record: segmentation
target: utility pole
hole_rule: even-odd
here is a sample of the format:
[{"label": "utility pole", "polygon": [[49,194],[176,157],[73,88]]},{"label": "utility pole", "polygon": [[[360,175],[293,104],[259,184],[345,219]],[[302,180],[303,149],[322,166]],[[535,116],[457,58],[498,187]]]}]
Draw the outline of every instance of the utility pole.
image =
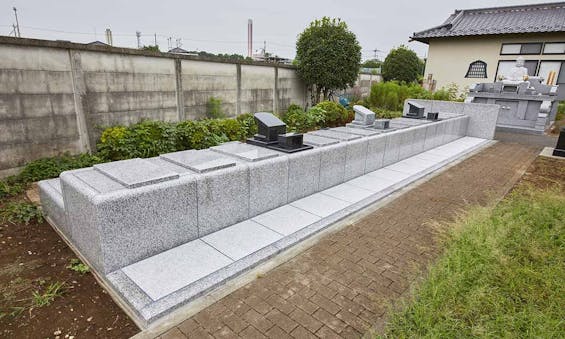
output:
[{"label": "utility pole", "polygon": [[137,48],[140,49],[141,47],[141,40],[140,42],[141,33],[140,31],[136,31],[137,43]]},{"label": "utility pole", "polygon": [[157,46],[157,37],[155,32],[154,35],[154,46]]},{"label": "utility pole", "polygon": [[15,15],[16,25],[16,29],[15,34],[17,31],[17,37],[19,37],[21,38],[20,28],[19,25],[17,13],[17,8],[15,7],[13,7],[13,10]]}]

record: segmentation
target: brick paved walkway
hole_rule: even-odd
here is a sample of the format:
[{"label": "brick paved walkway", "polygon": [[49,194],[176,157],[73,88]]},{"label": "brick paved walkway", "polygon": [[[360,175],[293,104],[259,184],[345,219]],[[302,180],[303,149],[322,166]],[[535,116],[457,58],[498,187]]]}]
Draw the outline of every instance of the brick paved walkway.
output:
[{"label": "brick paved walkway", "polygon": [[457,211],[471,203],[483,204],[492,199],[501,197],[515,182],[539,152],[541,148],[507,143],[499,143],[455,166],[417,187],[354,224],[327,236],[309,249],[213,304],[164,334],[160,338],[209,338],[213,337],[274,338],[360,337],[370,329],[378,331],[383,329],[386,307],[408,291],[409,284],[420,267],[439,254],[429,222],[451,219]]}]

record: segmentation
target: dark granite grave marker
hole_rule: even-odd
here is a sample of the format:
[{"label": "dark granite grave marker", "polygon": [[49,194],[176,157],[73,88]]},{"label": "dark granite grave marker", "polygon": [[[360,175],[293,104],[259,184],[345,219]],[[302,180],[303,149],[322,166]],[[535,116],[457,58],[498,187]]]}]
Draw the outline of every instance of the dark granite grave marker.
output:
[{"label": "dark granite grave marker", "polygon": [[555,148],[553,152],[553,154],[554,156],[565,157],[565,127],[563,127],[560,132],[556,147]]},{"label": "dark granite grave marker", "polygon": [[260,146],[287,153],[291,153],[314,148],[311,146],[303,144],[303,134],[286,133],[286,124],[271,113],[257,113],[253,115],[258,126],[258,133],[252,138],[247,139],[247,143],[258,146]]},{"label": "dark granite grave marker", "polygon": [[439,112],[428,112],[427,115],[427,120],[436,121],[440,120],[439,119]]},{"label": "dark granite grave marker", "polygon": [[409,118],[420,119],[424,118],[424,111],[425,107],[424,106],[414,102],[408,102],[409,108],[408,112],[406,113],[405,117]]}]

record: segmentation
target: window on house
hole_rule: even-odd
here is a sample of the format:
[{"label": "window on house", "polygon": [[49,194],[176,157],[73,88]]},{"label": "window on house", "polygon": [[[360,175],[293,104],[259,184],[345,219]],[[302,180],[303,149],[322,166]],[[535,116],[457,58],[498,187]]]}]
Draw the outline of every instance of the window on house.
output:
[{"label": "window on house", "polygon": [[465,77],[468,78],[487,78],[487,71],[486,69],[487,65],[484,61],[478,60],[473,62],[469,65],[469,67],[467,73]]},{"label": "window on house", "polygon": [[561,42],[557,43],[546,43],[544,46],[543,54],[565,54],[565,42]]},{"label": "window on house", "polygon": [[[550,72],[555,72],[555,79],[552,84],[560,83],[559,82],[559,78],[560,72],[563,67],[562,66],[562,62],[560,61],[541,61],[540,66],[538,71],[538,75],[544,78],[545,83],[548,79]],[[561,79],[562,81],[565,80],[565,79]]]},{"label": "window on house", "polygon": [[[510,69],[515,66],[516,61],[514,60],[501,60],[498,64],[497,72],[495,77],[495,81],[499,79],[499,76],[501,76],[509,74]],[[533,76],[536,74],[537,68],[539,61],[537,60],[526,60],[524,65],[528,70],[528,75]]]},{"label": "window on house", "polygon": [[542,43],[520,43],[518,44],[502,44],[500,55],[533,55],[540,54],[542,49]]}]

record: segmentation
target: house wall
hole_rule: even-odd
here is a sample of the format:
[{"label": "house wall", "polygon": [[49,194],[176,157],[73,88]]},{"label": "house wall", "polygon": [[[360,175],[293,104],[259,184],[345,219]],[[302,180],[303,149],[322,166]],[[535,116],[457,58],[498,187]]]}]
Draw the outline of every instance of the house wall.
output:
[{"label": "house wall", "polygon": [[276,112],[285,110],[291,103],[305,105],[307,96],[304,84],[297,76],[294,66],[269,64],[258,62],[230,62],[214,59],[103,46],[91,46],[66,42],[0,37],[0,177],[16,173],[19,168],[29,161],[68,152],[74,154],[93,150],[101,131],[100,127],[120,124],[127,125],[146,119],[178,121],[205,117],[207,102],[211,96],[221,99],[223,112],[231,116],[242,113],[264,111]]},{"label": "house wall", "polygon": [[[500,55],[501,48],[503,43],[551,42],[565,42],[565,33],[528,34],[512,35],[501,35],[466,37],[431,39],[429,43],[428,55],[426,65],[425,76],[432,74],[436,84],[436,90],[455,82],[461,90],[472,84],[482,82],[494,82],[499,60],[515,60],[520,55]],[[477,78],[465,78],[470,63],[477,60],[481,60],[487,63],[487,78],[483,79]],[[522,55],[525,60],[565,60],[565,55]]]}]

